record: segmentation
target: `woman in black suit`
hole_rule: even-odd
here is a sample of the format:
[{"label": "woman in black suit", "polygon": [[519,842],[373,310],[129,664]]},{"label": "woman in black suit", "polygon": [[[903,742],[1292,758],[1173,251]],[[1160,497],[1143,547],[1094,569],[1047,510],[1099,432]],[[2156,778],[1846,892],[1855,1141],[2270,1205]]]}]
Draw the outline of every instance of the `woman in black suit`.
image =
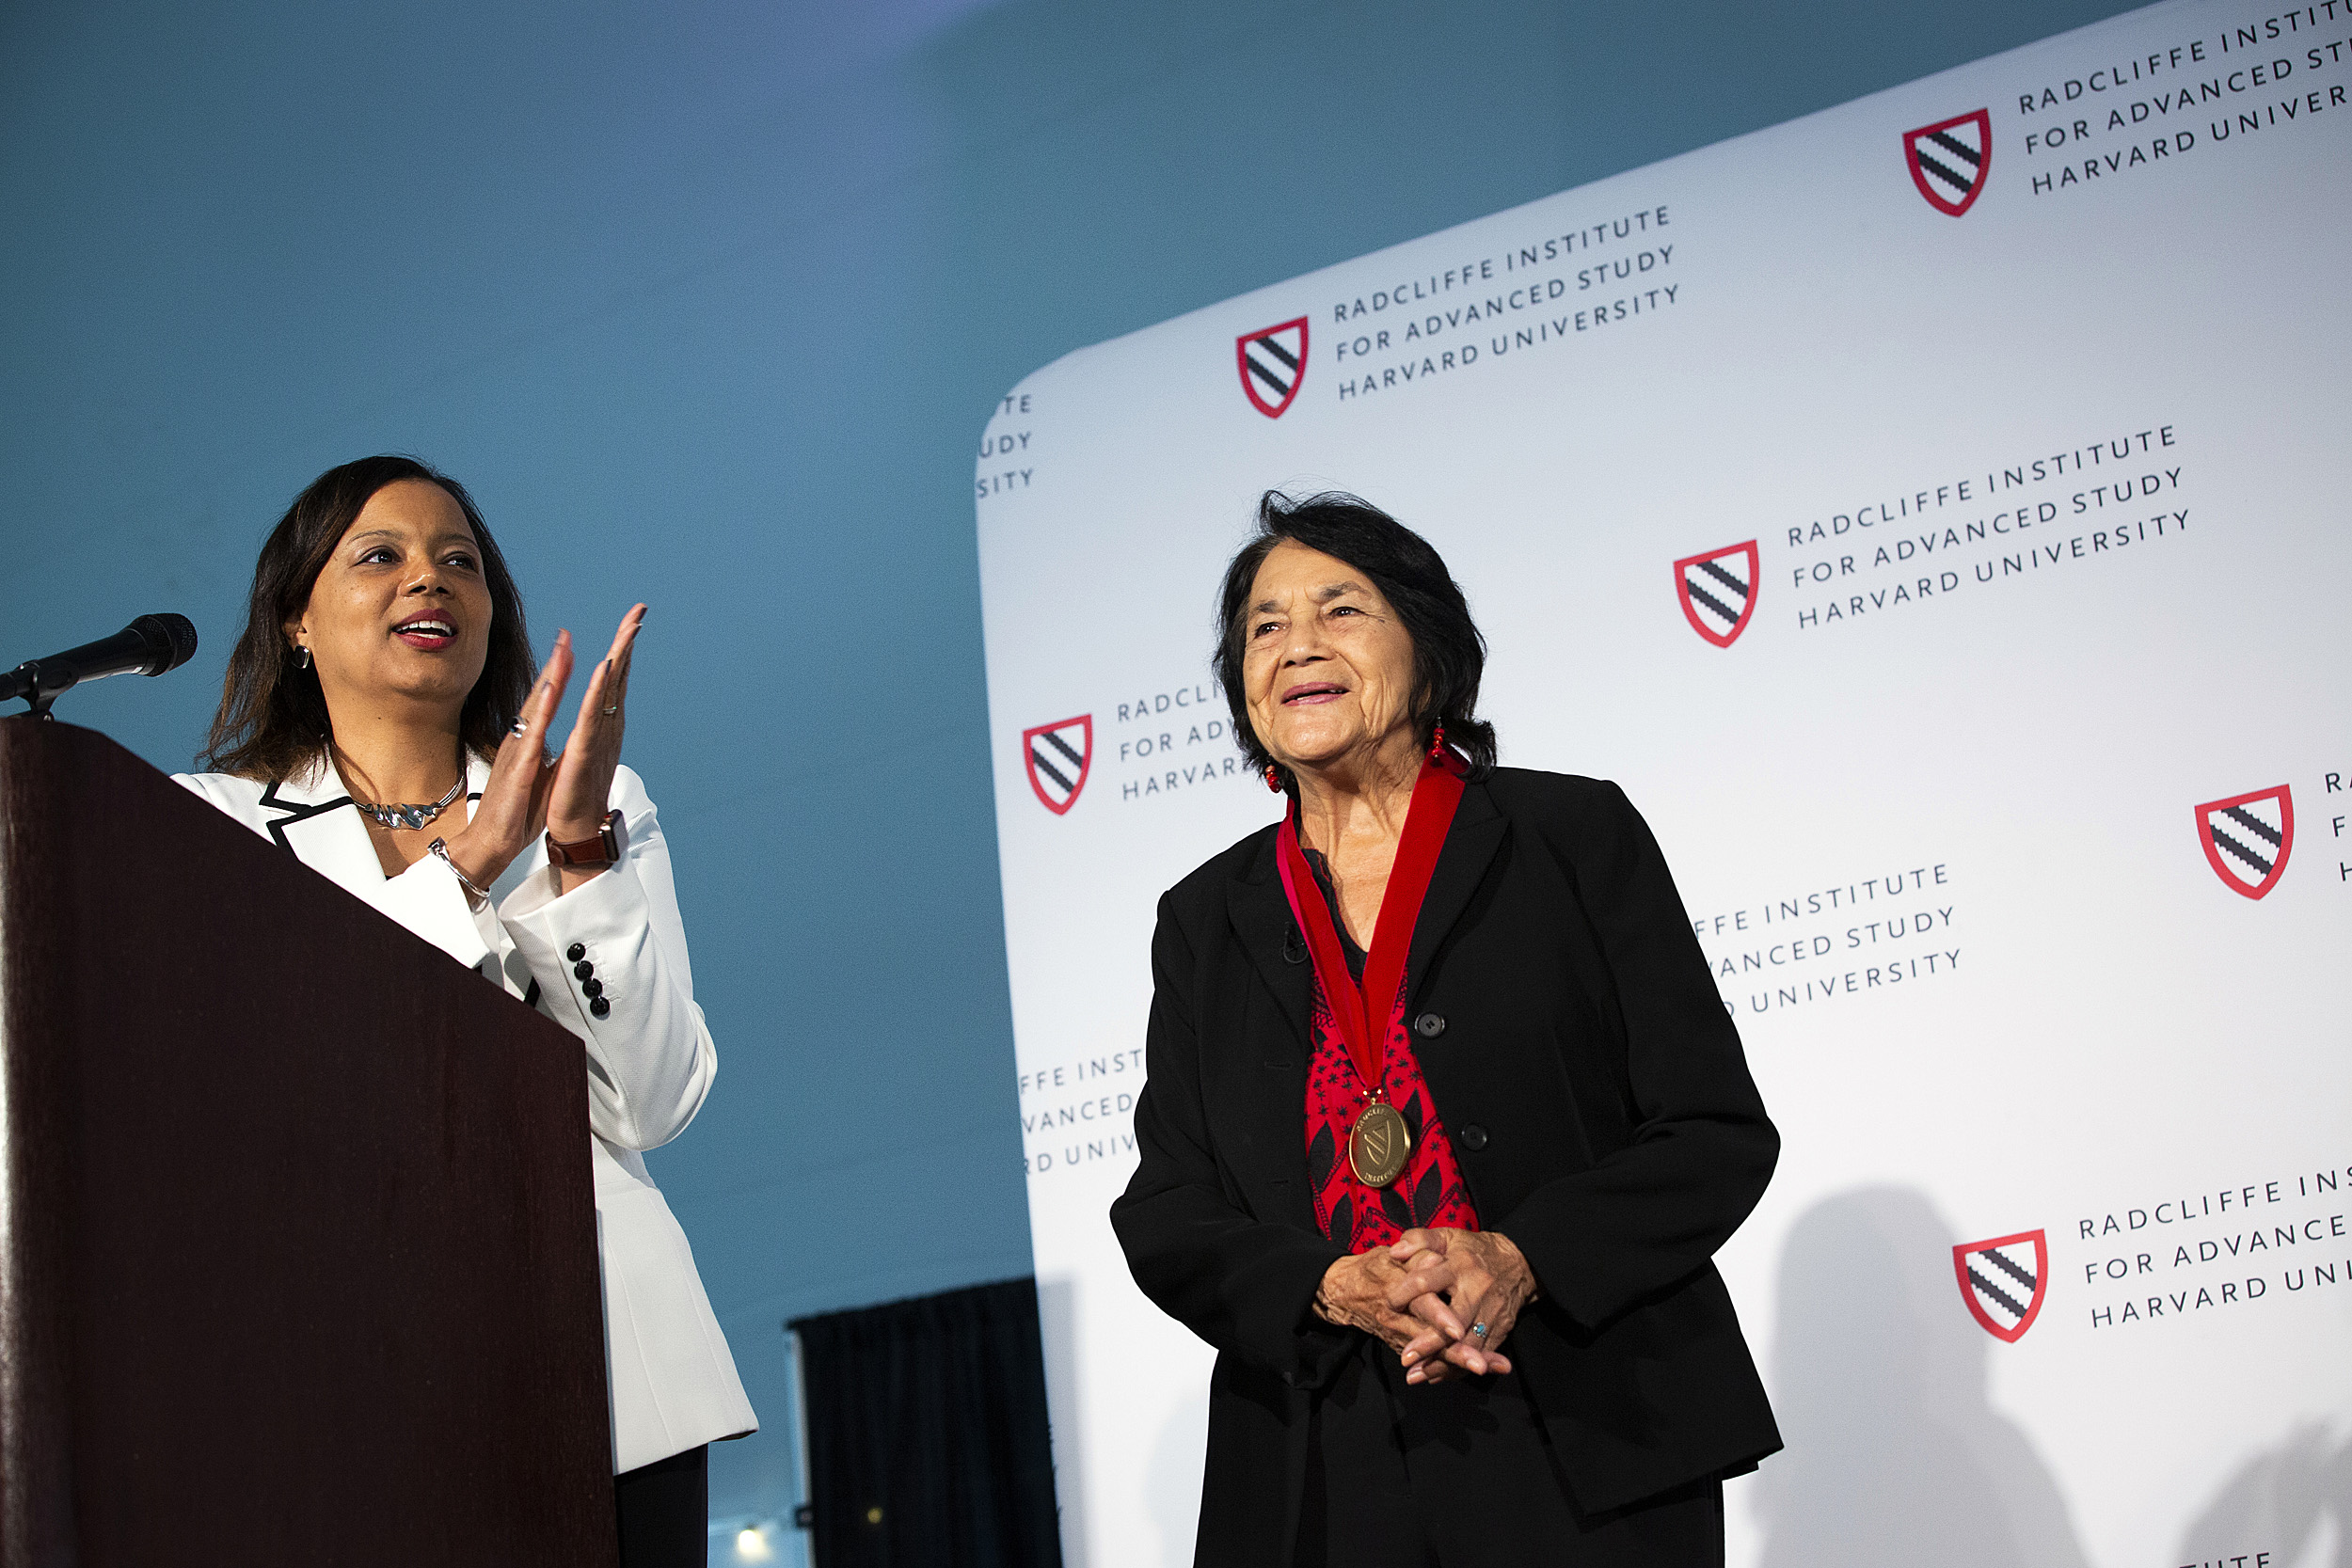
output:
[{"label": "woman in black suit", "polygon": [[1709,1259],[1759,1199],[1778,1146],[1659,847],[1621,790],[1602,781],[1494,767],[1494,732],[1474,716],[1485,646],[1443,562],[1423,539],[1354,497],[1268,497],[1223,582],[1216,662],[1244,750],[1288,801],[1287,817],[1214,858],[1163,897],[1154,942],[1147,1083],[1135,1116],[1140,1166],[1111,1217],[1141,1290],[1217,1349],[1196,1562],[1206,1568],[1470,1568],[1485,1564],[1686,1564],[1721,1560],[1723,1477],[1752,1469],[1780,1440],[1728,1296]]}]

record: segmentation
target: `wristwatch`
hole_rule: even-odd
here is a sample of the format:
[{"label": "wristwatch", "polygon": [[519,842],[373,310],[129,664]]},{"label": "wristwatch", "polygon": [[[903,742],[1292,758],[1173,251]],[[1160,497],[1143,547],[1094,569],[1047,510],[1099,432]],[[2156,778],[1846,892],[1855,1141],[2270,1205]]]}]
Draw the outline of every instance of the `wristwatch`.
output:
[{"label": "wristwatch", "polygon": [[548,855],[551,863],[560,866],[591,866],[618,862],[626,852],[628,840],[623,813],[617,808],[609,812],[596,833],[581,840],[566,843],[548,838]]}]

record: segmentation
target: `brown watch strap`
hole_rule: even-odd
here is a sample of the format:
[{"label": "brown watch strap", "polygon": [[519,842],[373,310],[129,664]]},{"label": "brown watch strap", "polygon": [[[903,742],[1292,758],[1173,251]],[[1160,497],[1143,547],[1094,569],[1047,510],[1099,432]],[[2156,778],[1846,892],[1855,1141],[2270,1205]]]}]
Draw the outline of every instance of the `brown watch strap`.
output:
[{"label": "brown watch strap", "polygon": [[596,833],[579,841],[564,842],[548,838],[549,861],[556,865],[587,866],[617,862],[626,848],[627,839],[622,812],[616,808],[610,811]]}]

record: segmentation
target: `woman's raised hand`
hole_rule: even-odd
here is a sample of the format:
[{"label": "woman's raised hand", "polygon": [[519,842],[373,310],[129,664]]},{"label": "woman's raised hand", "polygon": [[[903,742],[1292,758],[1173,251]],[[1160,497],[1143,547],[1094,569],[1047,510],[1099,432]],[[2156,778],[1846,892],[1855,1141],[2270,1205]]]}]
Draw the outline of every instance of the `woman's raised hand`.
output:
[{"label": "woman's raised hand", "polygon": [[607,815],[614,771],[620,757],[626,720],[626,701],[633,645],[647,610],[641,602],[625,614],[606,657],[591,672],[569,739],[554,766],[554,775],[546,804],[546,829],[558,842],[570,842],[593,836]]},{"label": "woman's raised hand", "polygon": [[481,799],[465,826],[446,839],[445,847],[452,861],[474,882],[486,888],[545,828],[547,794],[555,775],[554,764],[545,760],[545,738],[558,706],[572,662],[568,632],[560,632],[553,652],[523,706],[516,727],[501,742]]},{"label": "woman's raised hand", "polygon": [[[543,831],[566,843],[595,835],[605,815],[622,742],[629,658],[647,607],[639,603],[624,617],[607,657],[592,673],[573,730],[562,754],[548,759],[547,739],[576,661],[569,632],[562,631],[536,685],[525,702],[517,728],[501,742],[482,797],[466,826],[444,842],[451,858],[474,882],[487,887]],[[602,866],[558,868],[565,892],[602,870]]]}]

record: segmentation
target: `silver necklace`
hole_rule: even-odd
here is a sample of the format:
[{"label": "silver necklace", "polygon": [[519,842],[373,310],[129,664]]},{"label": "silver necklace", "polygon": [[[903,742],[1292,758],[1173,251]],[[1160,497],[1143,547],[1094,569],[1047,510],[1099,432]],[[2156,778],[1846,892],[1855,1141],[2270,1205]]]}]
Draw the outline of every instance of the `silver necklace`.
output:
[{"label": "silver necklace", "polygon": [[467,782],[467,771],[461,767],[458,777],[444,796],[437,802],[426,804],[374,804],[353,799],[354,806],[388,830],[420,830],[432,823],[457,800]]}]

